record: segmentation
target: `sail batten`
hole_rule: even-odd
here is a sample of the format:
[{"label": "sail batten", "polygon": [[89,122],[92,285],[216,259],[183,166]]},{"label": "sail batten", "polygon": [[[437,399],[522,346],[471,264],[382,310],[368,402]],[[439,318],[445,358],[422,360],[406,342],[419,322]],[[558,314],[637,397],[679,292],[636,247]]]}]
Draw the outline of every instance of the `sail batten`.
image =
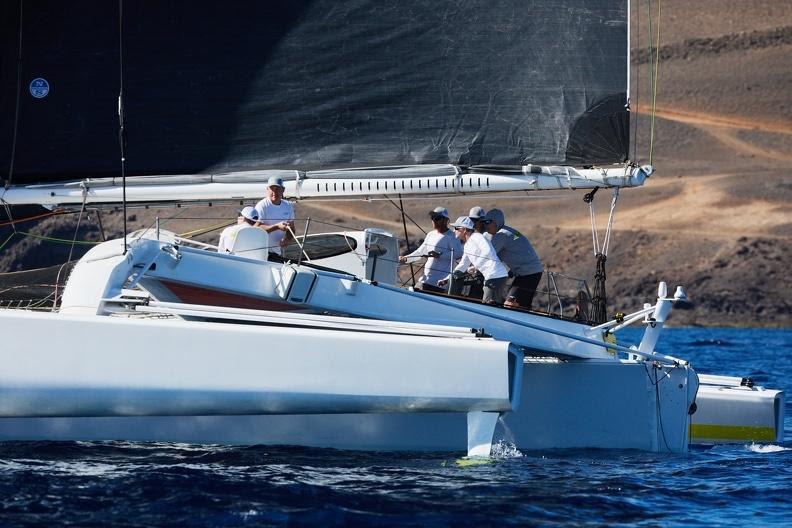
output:
[{"label": "sail batten", "polygon": [[[336,171],[349,168],[422,165],[441,166],[608,165],[625,161],[629,146],[627,99],[627,0],[474,0],[440,3],[411,0],[317,0],[282,2],[133,2],[123,3],[123,63],[127,176],[147,176],[265,171]],[[88,0],[74,5],[53,0],[26,2],[21,18],[17,2],[3,4],[0,60],[0,179],[13,172],[13,185],[120,176],[117,101],[119,91],[118,4],[99,0]],[[21,83],[17,83],[18,40],[21,44]],[[14,118],[19,95],[18,122]]]}]

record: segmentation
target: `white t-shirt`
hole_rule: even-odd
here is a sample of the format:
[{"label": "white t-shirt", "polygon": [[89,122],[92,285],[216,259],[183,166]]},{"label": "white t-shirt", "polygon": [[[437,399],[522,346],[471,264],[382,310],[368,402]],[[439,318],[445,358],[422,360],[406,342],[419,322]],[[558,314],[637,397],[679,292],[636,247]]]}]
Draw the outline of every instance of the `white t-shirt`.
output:
[{"label": "white t-shirt", "polygon": [[508,276],[508,271],[497,255],[496,251],[490,242],[481,233],[473,232],[464,245],[464,253],[462,258],[458,265],[454,268],[454,271],[466,271],[471,264],[484,276],[485,280],[494,279]]},{"label": "white t-shirt", "polygon": [[436,229],[429,232],[420,247],[411,253],[405,256],[408,263],[417,261],[431,251],[435,251],[441,254],[437,257],[429,257],[424,267],[424,272],[421,282],[436,286],[437,282],[448,275],[453,265],[462,257],[463,249],[461,242],[454,237],[453,230],[448,229],[445,233],[439,233]]},{"label": "white t-shirt", "polygon": [[[293,205],[291,202],[282,199],[280,205],[274,205],[268,198],[264,198],[256,204],[255,208],[259,215],[259,221],[263,224],[270,225],[284,221],[293,221],[295,216]],[[285,236],[286,232],[281,230],[274,230],[268,233],[268,251],[274,253],[281,255],[282,253],[279,243]]]},{"label": "white t-shirt", "polygon": [[246,223],[232,225],[226,228],[221,233],[218,245],[218,252],[223,253],[231,252],[238,233],[242,229],[254,227]]}]

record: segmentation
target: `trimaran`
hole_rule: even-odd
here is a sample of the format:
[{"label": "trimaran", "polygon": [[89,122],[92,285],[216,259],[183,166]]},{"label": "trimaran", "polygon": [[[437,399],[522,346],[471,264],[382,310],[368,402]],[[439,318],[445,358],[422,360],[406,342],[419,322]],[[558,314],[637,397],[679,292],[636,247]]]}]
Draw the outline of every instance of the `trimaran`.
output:
[{"label": "trimaran", "polygon": [[[86,2],[76,6],[50,1],[4,5],[2,68],[2,165],[9,175],[0,196],[10,218],[16,206],[35,203],[51,209],[170,203],[247,202],[261,198],[268,177],[281,176],[291,199],[456,196],[483,193],[638,187],[655,171],[629,158],[629,6],[626,0],[588,0],[448,3],[319,0],[314,2],[162,3],[154,4]],[[76,263],[54,311],[0,310],[0,439],[112,439],[287,444],[358,449],[466,450],[471,455],[488,455],[499,422],[518,449],[582,447],[684,452],[693,441],[778,441],[783,433],[784,393],[755,386],[749,379],[698,375],[687,361],[658,353],[655,347],[671,309],[687,301],[684,289],[660,284],[655,302],[613,319],[503,308],[397,286],[398,238],[378,228],[300,237],[284,262],[267,260],[265,234],[227,254],[156,227],[96,245]],[[613,337],[635,323],[646,327],[638,344],[625,346]]]}]

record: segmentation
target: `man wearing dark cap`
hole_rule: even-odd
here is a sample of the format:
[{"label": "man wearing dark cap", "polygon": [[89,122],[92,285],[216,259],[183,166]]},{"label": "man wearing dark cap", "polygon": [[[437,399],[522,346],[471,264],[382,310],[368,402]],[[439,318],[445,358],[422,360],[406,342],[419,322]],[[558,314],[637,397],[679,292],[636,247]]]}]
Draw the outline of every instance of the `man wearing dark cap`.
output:
[{"label": "man wearing dark cap", "polygon": [[273,176],[268,179],[266,197],[257,203],[255,208],[259,215],[260,227],[266,231],[269,235],[268,249],[269,253],[278,256],[282,255],[282,248],[286,247],[293,239],[292,233],[295,215],[292,203],[282,198],[285,188],[282,178]]},{"label": "man wearing dark cap", "polygon": [[257,226],[259,218],[256,209],[250,206],[246,206],[242,210],[238,211],[239,215],[237,219],[237,223],[226,228],[222,231],[218,245],[218,252],[223,253],[230,253],[232,249],[237,236],[240,230]]},{"label": "man wearing dark cap", "polygon": [[449,230],[449,216],[446,208],[438,207],[429,213],[433,228],[426,236],[422,244],[414,251],[398,258],[401,263],[410,263],[428,256],[424,269],[423,275],[419,281],[424,289],[431,290],[436,288],[442,291],[446,290],[437,284],[439,280],[448,275],[454,265],[461,257],[463,253],[463,246],[455,237],[453,231]]},{"label": "man wearing dark cap", "polygon": [[530,309],[534,295],[543,273],[543,266],[541,261],[529,240],[517,230],[505,224],[505,215],[500,209],[492,209],[486,214],[484,221],[487,231],[485,235],[491,242],[501,260],[510,270],[514,277],[513,282],[503,306],[517,307]]}]

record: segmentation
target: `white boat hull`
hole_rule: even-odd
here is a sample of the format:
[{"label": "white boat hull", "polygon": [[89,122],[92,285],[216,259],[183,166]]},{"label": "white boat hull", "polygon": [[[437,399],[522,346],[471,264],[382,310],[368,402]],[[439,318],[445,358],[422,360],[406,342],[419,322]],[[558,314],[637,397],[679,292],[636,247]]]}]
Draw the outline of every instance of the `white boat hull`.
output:
[{"label": "white boat hull", "polygon": [[0,333],[6,336],[0,358],[5,366],[0,372],[0,417],[272,414],[471,411],[504,412],[512,409],[518,392],[522,355],[506,342],[464,334],[447,336],[407,334],[186,321],[181,319],[132,319],[124,317],[91,317],[9,310],[0,312]]},{"label": "white boat hull", "polygon": [[[590,335],[585,325],[426,297],[333,274],[307,273],[328,278],[313,290],[342,313],[365,313],[369,320],[327,318],[320,322],[312,316],[221,307],[209,314],[210,306],[148,304],[148,294],[130,291],[131,283],[146,277],[178,280],[191,288],[208,287],[210,300],[226,299],[217,288],[304,311],[307,290],[294,300],[298,276],[286,289],[280,266],[139,239],[125,256],[118,240],[97,246],[82,259],[69,278],[60,314],[0,311],[0,334],[5,336],[0,359],[6,367],[0,371],[0,439],[95,440],[112,439],[249,444],[282,444],[355,449],[422,450],[487,451],[497,416],[501,415],[504,438],[521,449],[574,448],[638,449],[659,452],[684,452],[688,446],[689,413],[697,388],[695,373],[686,363],[617,359],[604,349],[599,331]],[[523,349],[562,355],[568,359],[522,360]],[[469,328],[484,328],[497,339],[475,337]],[[172,310],[171,318],[152,318],[152,312]]]},{"label": "white boat hull", "polygon": [[[347,332],[311,330],[302,336],[297,328],[182,321],[77,316],[0,311],[0,326],[7,337],[0,358],[6,366],[0,378],[0,440],[132,440],[248,444],[283,444],[347,449],[464,451],[469,446],[467,414],[471,411],[503,412],[500,436],[521,449],[572,448],[607,448],[681,452],[687,449],[688,407],[695,393],[695,376],[687,366],[656,373],[642,362],[604,360],[530,361],[514,365],[516,357],[508,344],[489,339],[400,336],[354,332],[362,345],[356,347]],[[335,335],[342,335],[345,351],[334,344]]]},{"label": "white boat hull", "polygon": [[691,441],[695,443],[764,442],[783,442],[784,424],[785,395],[783,391],[764,388],[745,383],[741,378],[736,377],[705,375],[701,374],[700,385],[696,401],[698,409],[692,418],[691,429]]},{"label": "white boat hull", "polygon": [[[381,413],[221,416],[9,418],[0,419],[0,440],[118,440],[234,444],[294,445],[327,448],[366,450],[466,451],[466,413]],[[688,420],[678,418],[687,414],[678,410],[685,404],[685,397],[672,401],[674,382],[686,383],[686,379],[667,379],[661,395],[662,429],[656,405],[642,368],[616,372],[614,365],[604,365],[599,379],[575,380],[573,376],[583,370],[563,363],[547,365],[526,365],[520,404],[517,411],[505,413],[496,429],[494,441],[505,440],[522,450],[572,448],[631,449],[659,452],[686,452]],[[569,386],[588,382],[590,391],[570,393]],[[545,378],[548,382],[533,389],[529,383]],[[557,387],[554,381],[564,379],[568,382]],[[680,397],[690,389],[678,389]],[[626,386],[612,384],[620,379]]]}]

